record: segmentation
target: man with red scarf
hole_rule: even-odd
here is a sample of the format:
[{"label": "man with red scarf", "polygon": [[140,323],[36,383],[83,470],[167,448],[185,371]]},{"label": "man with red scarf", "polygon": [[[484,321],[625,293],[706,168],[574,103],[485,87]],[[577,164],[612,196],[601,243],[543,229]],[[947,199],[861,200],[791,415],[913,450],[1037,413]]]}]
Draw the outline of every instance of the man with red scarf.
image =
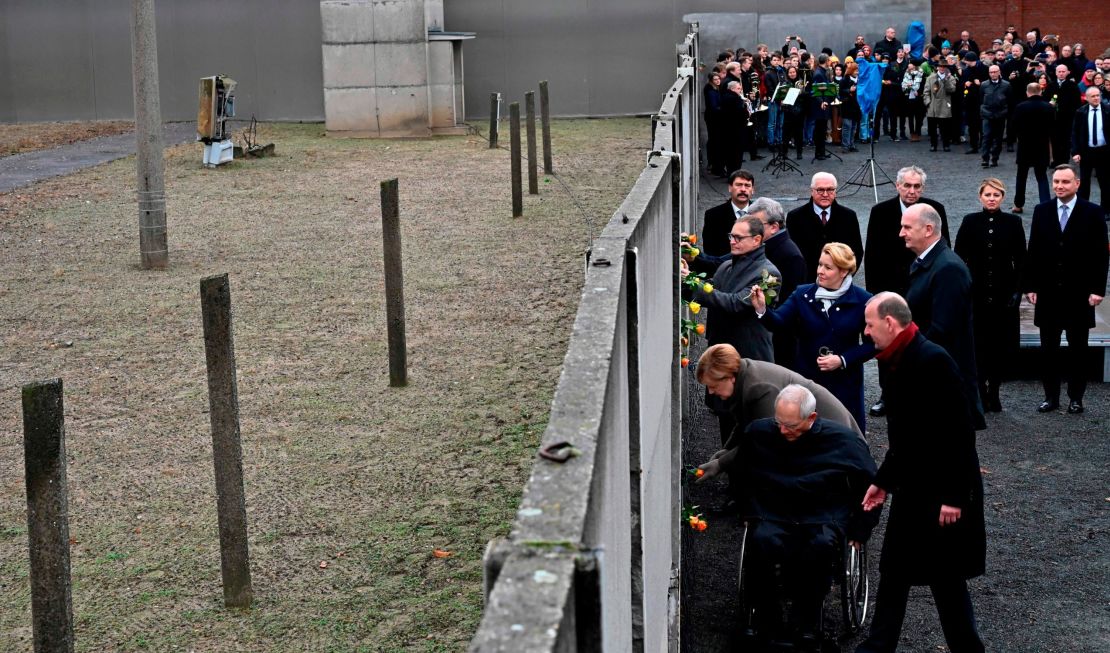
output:
[{"label": "man with red scarf", "polygon": [[983,508],[983,489],[969,400],[953,357],[920,334],[905,299],[887,291],[874,296],[865,308],[865,332],[879,350],[879,366],[885,370],[884,391],[887,406],[889,449],[873,483],[862,500],[865,512],[881,506],[892,493],[893,499],[880,562],[880,583],[875,615],[868,638],[856,649],[856,653],[893,653],[897,647],[911,586],[929,585],[950,651],[961,653],[985,651],[977,631],[966,580],[985,573],[985,532]]}]

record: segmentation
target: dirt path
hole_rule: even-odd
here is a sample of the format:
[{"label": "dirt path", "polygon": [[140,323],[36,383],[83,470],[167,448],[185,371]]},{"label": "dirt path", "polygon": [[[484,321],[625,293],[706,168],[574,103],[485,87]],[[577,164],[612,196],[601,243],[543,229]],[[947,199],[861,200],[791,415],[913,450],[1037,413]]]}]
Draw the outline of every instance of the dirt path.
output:
[{"label": "dirt path", "polygon": [[[59,146],[23,152],[0,158],[0,193],[27,186],[38,181],[72,173],[86,168],[133,155],[135,151],[135,133],[129,132],[119,134],[85,139]],[[167,123],[164,127],[164,144],[169,147],[195,139],[195,123]]]}]

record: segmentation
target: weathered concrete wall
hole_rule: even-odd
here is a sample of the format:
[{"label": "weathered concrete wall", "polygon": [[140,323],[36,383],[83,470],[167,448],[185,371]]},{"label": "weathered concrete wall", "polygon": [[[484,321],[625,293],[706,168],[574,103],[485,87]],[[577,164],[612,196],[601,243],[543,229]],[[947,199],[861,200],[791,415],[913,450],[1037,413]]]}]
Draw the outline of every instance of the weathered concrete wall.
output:
[{"label": "weathered concrete wall", "polygon": [[428,54],[425,5],[422,0],[330,0],[320,3],[322,33],[323,82],[326,126],[329,131],[364,136],[412,136],[429,135]]}]

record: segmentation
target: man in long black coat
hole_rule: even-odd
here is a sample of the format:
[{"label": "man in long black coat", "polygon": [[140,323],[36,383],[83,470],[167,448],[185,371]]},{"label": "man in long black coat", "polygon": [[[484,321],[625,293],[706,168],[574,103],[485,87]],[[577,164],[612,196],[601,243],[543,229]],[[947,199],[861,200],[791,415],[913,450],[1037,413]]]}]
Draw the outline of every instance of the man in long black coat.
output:
[{"label": "man in long black coat", "polygon": [[[815,273],[811,272],[807,274],[806,263],[804,257],[785,226],[786,215],[781,203],[767,198],[759,198],[750,205],[749,215],[758,219],[764,224],[764,246],[767,258],[781,273],[781,284],[777,291],[780,304],[793,293],[798,286],[811,280]],[[796,371],[797,339],[795,335],[785,330],[780,330],[772,334],[775,363]]]},{"label": "man in long black coat", "polygon": [[1073,119],[1072,142],[1072,160],[1079,165],[1081,185],[1079,189],[1079,197],[1089,201],[1093,172],[1099,181],[1100,189],[1100,204],[1104,212],[1110,212],[1110,108],[1101,102],[1102,97],[1100,88],[1095,87],[1086,88],[1084,96],[1087,104],[1078,109]]},{"label": "man in long black coat", "polygon": [[814,279],[822,248],[830,242],[839,242],[850,246],[856,258],[857,268],[863,263],[864,250],[858,218],[854,211],[836,202],[837,180],[831,173],[819,172],[812,176],[810,187],[811,197],[809,202],[789,212],[786,217],[787,230],[805,259],[806,280]]},{"label": "man in long black coat", "polygon": [[880,582],[876,610],[868,638],[856,649],[856,653],[893,653],[897,647],[910,589],[914,585],[929,585],[949,649],[960,653],[985,651],[977,632],[966,580],[984,574],[986,543],[983,506],[983,487],[968,401],[955,361],[943,349],[920,335],[905,300],[890,292],[872,297],[865,311],[866,332],[879,350],[879,366],[886,369],[889,447],[874,482],[864,498],[863,510],[875,510],[893,495],[880,564]]},{"label": "man in long black coat", "polygon": [[[1028,251],[1021,287],[1035,308],[1034,323],[1040,329],[1042,372],[1045,401],[1037,408],[1040,413],[1058,409],[1062,371],[1065,366],[1070,402],[1067,412],[1075,414],[1084,412],[1082,401],[1086,385],[1086,364],[1089,329],[1095,326],[1094,312],[1105,296],[1108,267],[1108,237],[1102,209],[1076,195],[1081,184],[1073,168],[1060,165],[1053,173],[1052,183],[1056,199],[1036,206],[1032,218]],[[1068,350],[1066,361],[1062,361],[1059,353],[1061,333],[1067,334]]]},{"label": "man in long black coat", "polygon": [[[902,232],[907,248],[918,257],[911,266],[908,289],[905,298],[924,337],[945,349],[958,365],[972,409],[972,416],[976,429],[985,429],[986,425],[977,389],[976,367],[972,313],[972,282],[969,269],[941,238],[939,233],[940,217],[934,209],[928,205],[918,204],[908,209],[902,219]],[[937,406],[946,411],[947,406]]]},{"label": "man in long black coat", "polygon": [[867,261],[863,270],[867,290],[873,294],[888,291],[904,294],[908,285],[909,269],[915,257],[906,247],[900,235],[902,213],[911,206],[919,202],[927,204],[937,210],[942,220],[941,234],[946,243],[950,243],[948,224],[945,209],[941,203],[922,196],[925,187],[926,173],[918,166],[907,166],[898,171],[895,184],[898,196],[874,205],[870,213],[866,241]]},{"label": "man in long black coat", "polygon": [[1055,78],[1049,85],[1050,92],[1046,94],[1055,106],[1058,118],[1054,123],[1052,139],[1052,167],[1070,162],[1073,119],[1077,111],[1083,104],[1077,82],[1071,78],[1071,71],[1067,65],[1060,64],[1056,66]]},{"label": "man in long black coat", "polygon": [[[816,396],[802,385],[787,385],[776,397],[773,417],[753,421],[736,439],[737,456],[730,472],[736,486],[740,513],[749,520],[748,544],[751,558],[745,561],[745,573],[757,579],[748,586],[758,588],[750,598],[758,604],[757,612],[774,616],[782,599],[791,598],[793,617],[804,645],[814,646],[822,601],[832,582],[832,573],[842,539],[863,544],[878,521],[878,514],[862,511],[862,498],[875,477],[876,468],[865,441],[855,431],[835,421],[818,417]],[[701,466],[708,471],[703,481],[721,468],[711,462]],[[781,565],[783,583],[780,588],[772,571],[775,565]]]},{"label": "man in long black coat", "polygon": [[1014,112],[1013,123],[1017,139],[1017,180],[1014,198],[1014,212],[1019,213],[1023,211],[1028,173],[1032,168],[1038,185],[1038,203],[1047,202],[1050,198],[1046,169],[1051,159],[1050,152],[1052,136],[1054,132],[1057,112],[1042,94],[1039,84],[1030,82],[1025,89],[1027,99],[1018,105]]}]

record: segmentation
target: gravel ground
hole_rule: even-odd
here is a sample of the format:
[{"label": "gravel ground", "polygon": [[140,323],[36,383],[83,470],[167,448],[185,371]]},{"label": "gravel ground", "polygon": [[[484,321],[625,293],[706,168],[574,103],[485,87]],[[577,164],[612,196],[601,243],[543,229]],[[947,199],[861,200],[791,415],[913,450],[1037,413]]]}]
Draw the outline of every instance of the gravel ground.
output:
[{"label": "gravel ground", "polygon": [[[1043,394],[1030,369],[1029,379],[1012,381],[1002,386],[1003,413],[988,415],[989,429],[978,433],[978,449],[984,472],[988,550],[986,575],[970,582],[976,614],[987,650],[1012,652],[1110,651],[1110,402],[1110,385],[1095,383],[1088,386],[1085,415],[1037,414],[1034,409]],[[724,505],[722,481],[687,487],[685,502],[707,508],[710,527],[705,533],[683,530],[683,651],[696,652],[743,650],[736,643],[736,539],[739,532],[735,519],[713,509]],[[929,176],[925,194],[946,204],[953,238],[965,214],[978,209],[977,187],[984,175],[977,156],[965,155],[963,146],[954,146],[951,153],[929,153],[927,143],[885,142],[876,145],[876,161],[893,178],[898,168],[912,163],[923,167]],[[809,175],[819,170],[831,171],[842,181],[866,160],[866,152],[855,153],[817,165],[809,162],[812,151],[807,149],[801,176],[792,174],[773,177],[761,170],[766,161],[756,162],[756,194],[782,199],[788,211],[807,200]],[[928,588],[913,589],[900,649],[907,651],[947,651]],[[701,392],[690,374],[691,398],[685,424],[684,463],[694,465],[708,459],[719,441],[716,421],[700,402]],[[870,419],[868,438],[874,457],[881,462],[886,446],[886,420]],[[725,200],[725,180],[702,178],[702,210]],[[870,187],[839,201],[858,212],[863,230],[873,199]],[[886,521],[885,517],[870,542],[872,597],[878,582],[878,557]],[[989,171],[1012,187],[1016,170],[1012,155],[1005,154],[1000,166]],[[875,362],[865,368],[867,405],[879,397]],[[1026,208],[1036,204],[1036,188],[1031,178]],[[879,200],[895,195],[892,185],[879,188]],[[859,639],[842,642],[842,650],[851,651]],[[1028,231],[1030,210],[1023,217]]]}]

